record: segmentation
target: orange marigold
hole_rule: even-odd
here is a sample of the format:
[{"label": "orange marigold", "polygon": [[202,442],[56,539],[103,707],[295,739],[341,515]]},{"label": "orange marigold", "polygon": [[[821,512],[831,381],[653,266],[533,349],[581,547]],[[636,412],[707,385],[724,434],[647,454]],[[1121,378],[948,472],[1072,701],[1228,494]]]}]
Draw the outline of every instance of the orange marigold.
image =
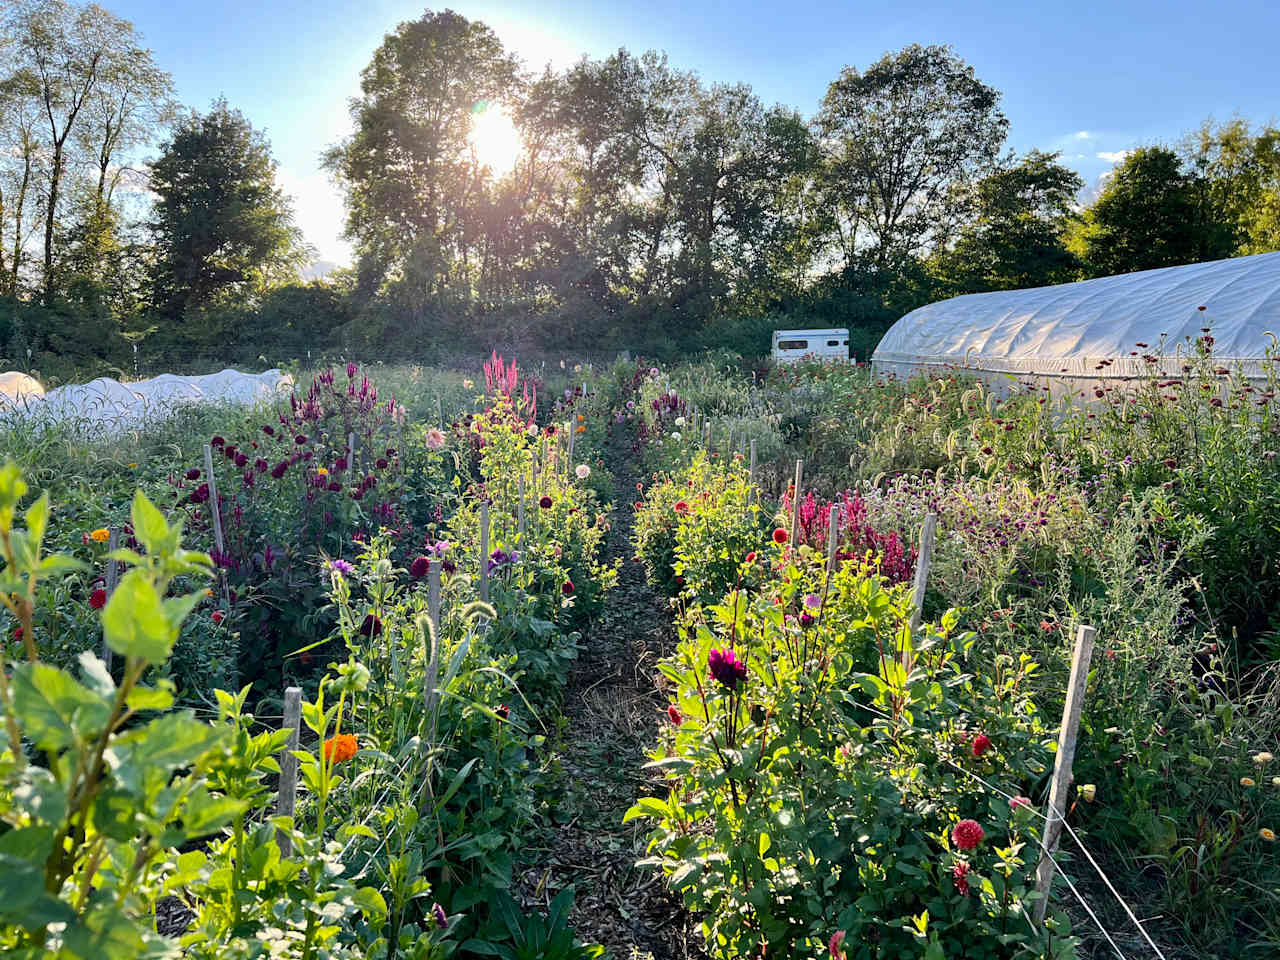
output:
[{"label": "orange marigold", "polygon": [[108,529],[104,528],[97,528],[89,533],[90,540],[101,543],[108,541],[110,536]]},{"label": "orange marigold", "polygon": [[323,747],[325,759],[332,764],[344,762],[352,758],[359,748],[356,736],[351,734],[340,734],[325,741]]}]

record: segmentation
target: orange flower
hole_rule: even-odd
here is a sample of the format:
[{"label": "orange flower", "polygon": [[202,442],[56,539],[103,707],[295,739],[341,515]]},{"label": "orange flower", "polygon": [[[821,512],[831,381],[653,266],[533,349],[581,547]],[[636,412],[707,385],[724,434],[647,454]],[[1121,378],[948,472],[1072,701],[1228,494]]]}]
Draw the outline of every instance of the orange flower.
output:
[{"label": "orange flower", "polygon": [[586,432],[586,427],[581,425],[577,427],[576,432],[580,434]]},{"label": "orange flower", "polygon": [[352,758],[359,748],[356,736],[349,734],[340,734],[325,741],[323,749],[325,758],[332,764],[344,762]]},{"label": "orange flower", "polygon": [[109,531],[105,528],[97,528],[89,533],[90,539],[96,542],[103,543],[109,541]]}]

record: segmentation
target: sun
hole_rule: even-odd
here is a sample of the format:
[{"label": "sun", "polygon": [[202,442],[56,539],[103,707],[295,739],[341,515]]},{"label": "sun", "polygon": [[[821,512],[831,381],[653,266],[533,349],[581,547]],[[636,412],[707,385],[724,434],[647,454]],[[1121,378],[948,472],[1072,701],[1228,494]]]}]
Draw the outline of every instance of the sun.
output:
[{"label": "sun", "polygon": [[521,137],[509,114],[504,108],[482,103],[472,114],[472,128],[470,136],[470,143],[478,163],[489,168],[495,176],[502,176],[508,173],[515,167],[523,147]]}]

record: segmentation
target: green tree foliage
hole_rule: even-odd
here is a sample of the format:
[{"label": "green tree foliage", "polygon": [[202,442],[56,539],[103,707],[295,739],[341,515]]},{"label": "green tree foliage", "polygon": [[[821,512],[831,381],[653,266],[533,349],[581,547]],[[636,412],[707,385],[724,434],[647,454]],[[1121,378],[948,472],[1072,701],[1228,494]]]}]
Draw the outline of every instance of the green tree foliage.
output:
[{"label": "green tree foliage", "polygon": [[1186,151],[1188,165],[1207,180],[1210,199],[1215,208],[1233,229],[1239,254],[1254,254],[1280,249],[1280,129],[1273,124],[1265,125],[1255,134],[1246,120],[1235,118],[1218,126],[1209,121],[1190,137]]},{"label": "green tree foliage", "polygon": [[152,302],[160,317],[179,325],[193,313],[232,296],[255,299],[274,283],[293,278],[305,255],[287,198],[275,183],[275,167],[266,138],[221,99],[205,115],[194,114],[180,123],[149,167],[151,189],[156,197],[151,227],[155,240],[155,260],[151,274]]},{"label": "green tree foliage", "polygon": [[821,178],[832,214],[832,230],[847,266],[866,251],[880,268],[893,267],[944,242],[960,213],[955,202],[964,192],[956,189],[990,170],[1005,139],[1009,123],[999,109],[1000,92],[976,79],[975,72],[947,47],[916,45],[887,55],[863,72],[848,66],[830,86],[814,123],[823,144],[825,166]]},{"label": "green tree foliage", "polygon": [[1007,163],[972,186],[967,199],[973,216],[960,227],[954,245],[936,255],[930,267],[946,289],[959,293],[1014,289],[1068,282],[1077,276],[1080,264],[1065,244],[1065,232],[1073,214],[1074,199],[1084,185],[1079,175],[1058,162],[1058,155],[1033,151],[1019,161]]},{"label": "green tree foliage", "polygon": [[1235,251],[1231,227],[1213,205],[1207,180],[1185,170],[1176,152],[1160,145],[1133,150],[1117,168],[1097,200],[1087,212],[1081,237],[1083,261],[1090,276],[1102,276],[1230,257]]}]

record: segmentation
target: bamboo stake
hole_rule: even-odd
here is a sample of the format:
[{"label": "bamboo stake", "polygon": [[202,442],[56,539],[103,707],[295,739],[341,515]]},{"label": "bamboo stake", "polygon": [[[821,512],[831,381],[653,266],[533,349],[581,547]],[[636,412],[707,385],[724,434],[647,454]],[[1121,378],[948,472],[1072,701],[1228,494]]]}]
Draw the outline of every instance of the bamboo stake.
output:
[{"label": "bamboo stake", "polygon": [[568,442],[567,459],[565,467],[565,476],[567,477],[573,468],[574,451],[576,431],[576,424],[575,420],[571,415]]},{"label": "bamboo stake", "polygon": [[434,631],[438,638],[440,629],[441,602],[442,592],[441,576],[442,564],[441,560],[437,559],[429,565],[428,594],[428,614]]},{"label": "bamboo stake", "polygon": [[[282,729],[290,731],[288,740],[279,757],[280,772],[277,815],[283,817],[293,817],[296,809],[296,796],[299,761],[293,752],[299,748],[300,732],[301,687],[292,686],[285,689]],[[289,858],[293,853],[291,837],[282,832],[277,832],[277,842],[282,858]]]},{"label": "bamboo stake", "polygon": [[[216,482],[213,468],[212,449],[210,444],[204,444],[204,459],[209,490],[209,500],[216,548],[221,555],[225,555],[225,544],[221,522]],[[224,569],[218,564],[218,573],[225,610],[229,616],[231,610],[231,605],[229,588]]]},{"label": "bamboo stake", "polygon": [[797,541],[799,530],[799,519],[801,490],[803,474],[803,459],[797,459],[795,464],[794,487],[789,545],[794,552],[797,548]]},{"label": "bamboo stake", "polygon": [[355,457],[356,443],[356,437],[354,432],[348,434],[347,450],[348,456],[348,467],[351,472],[350,474],[353,478],[356,473],[356,461]]},{"label": "bamboo stake", "polygon": [[1036,889],[1040,896],[1034,911],[1036,921],[1043,924],[1055,867],[1052,858],[1062,832],[1068,793],[1072,779],[1072,769],[1092,653],[1097,633],[1092,626],[1080,625],[1077,635],[1054,768],[1044,835],[1042,839],[1043,853],[1036,870]]},{"label": "bamboo stake", "polygon": [[489,602],[489,573],[488,569],[489,555],[490,520],[488,500],[482,500],[480,504],[480,571],[479,592],[481,601]]}]

